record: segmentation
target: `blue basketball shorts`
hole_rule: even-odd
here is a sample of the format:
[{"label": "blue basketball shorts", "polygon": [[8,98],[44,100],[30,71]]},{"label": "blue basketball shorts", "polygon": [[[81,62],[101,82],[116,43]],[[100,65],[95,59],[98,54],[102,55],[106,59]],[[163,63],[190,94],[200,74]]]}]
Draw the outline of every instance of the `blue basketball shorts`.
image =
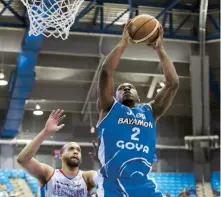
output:
[{"label": "blue basketball shorts", "polygon": [[114,179],[107,177],[102,177],[102,174],[98,179],[98,185],[97,196],[100,197],[163,197],[161,193],[157,190],[156,185],[153,180],[148,178],[147,176],[141,178],[138,173],[138,176],[135,175],[129,179],[124,179],[120,178]]}]

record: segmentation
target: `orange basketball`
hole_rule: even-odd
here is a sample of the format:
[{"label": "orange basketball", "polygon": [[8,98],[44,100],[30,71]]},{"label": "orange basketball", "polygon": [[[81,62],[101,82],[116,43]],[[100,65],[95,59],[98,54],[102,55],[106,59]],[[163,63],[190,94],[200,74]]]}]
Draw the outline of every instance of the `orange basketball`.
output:
[{"label": "orange basketball", "polygon": [[154,17],[150,15],[148,15],[144,14],[146,15],[141,15],[134,17],[128,26],[128,32],[132,40],[137,43],[145,41],[149,44],[149,43],[153,43],[158,37],[159,33],[158,29],[159,25],[159,21]]}]

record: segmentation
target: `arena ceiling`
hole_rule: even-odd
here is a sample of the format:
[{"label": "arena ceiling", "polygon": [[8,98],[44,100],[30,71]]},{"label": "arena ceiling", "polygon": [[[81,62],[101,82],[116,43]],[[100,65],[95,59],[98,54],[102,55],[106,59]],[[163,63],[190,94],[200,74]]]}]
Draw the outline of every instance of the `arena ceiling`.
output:
[{"label": "arena ceiling", "polygon": [[[122,12],[129,7],[127,1],[119,3],[118,1],[98,1],[91,10],[84,15],[73,28],[68,40],[64,40],[53,38],[45,38],[35,69],[36,75],[36,81],[32,92],[26,102],[25,110],[30,111],[34,110],[36,104],[40,104],[43,111],[50,111],[57,108],[61,108],[68,112],[73,113],[82,118],[83,121],[88,120],[88,113],[96,114],[96,90],[97,79],[96,77],[99,64],[104,56],[112,50],[120,38],[119,33],[122,29],[122,25],[126,22],[131,12],[127,12],[119,18]],[[167,14],[161,12],[175,1],[167,1],[163,0],[151,1],[147,6],[145,2],[141,0],[132,2],[138,6],[133,11],[134,15],[139,10],[139,14],[146,13],[156,16],[161,13],[160,21],[164,24],[166,37],[165,42],[165,47],[173,61],[180,79],[180,88],[170,109],[168,110],[167,115],[180,116],[191,116],[190,77],[190,55],[195,52],[193,46],[198,44],[196,27],[199,21],[199,0],[184,0],[180,1],[176,8],[168,10]],[[153,99],[157,90],[160,86],[158,82],[163,81],[163,76],[161,67],[156,53],[144,44],[137,44],[135,45],[130,45],[122,57],[119,67],[116,72],[114,77],[115,81],[115,87],[123,82],[128,82],[134,84],[140,95],[141,101],[146,102]],[[10,79],[11,73],[16,71],[17,60],[19,55],[26,30],[28,20],[21,17],[16,17],[12,10],[6,9],[4,13],[0,18],[0,55],[3,68],[7,78]],[[0,108],[4,110],[7,109],[8,103],[10,97],[7,86],[5,87],[0,87]],[[11,7],[19,14],[25,13],[24,7],[20,1],[12,1]],[[102,24],[107,25],[112,23],[117,16],[118,18],[109,30],[101,32]],[[94,17],[99,7],[103,7],[103,20]],[[217,1],[210,1],[211,9],[211,14],[216,14],[217,8],[213,6]],[[180,35],[171,35],[171,25],[175,29],[179,28]],[[152,99],[147,99],[147,95],[150,88],[154,86]],[[86,1],[83,5],[80,11],[81,12],[90,2]],[[5,5],[2,0],[0,2],[0,8],[4,9]],[[186,20],[185,24],[181,28],[179,24]],[[211,36],[216,30],[211,28]]]},{"label": "arena ceiling", "polygon": [[[98,51],[99,37],[89,36],[71,35],[67,41],[64,41],[51,38],[44,40],[44,45],[41,51],[35,71],[36,73],[36,81],[33,91],[30,96],[26,106],[26,110],[34,110],[36,102],[40,104],[43,110],[50,111],[58,107],[62,108],[70,112],[81,113],[85,102],[97,68],[99,64],[100,56]],[[125,53],[115,74],[115,85],[125,82],[129,82],[135,85],[138,89],[142,101],[148,101],[147,96],[148,90],[154,78],[159,79],[159,82],[163,80],[162,70],[159,64],[159,60],[155,52],[145,45],[140,44],[138,45],[131,45]],[[190,43],[182,43],[182,48],[180,42],[166,41],[165,45],[174,62],[180,78],[180,89],[175,100],[172,108],[170,114],[176,115],[186,115],[190,114],[190,109],[185,111],[180,110],[183,105],[191,107],[189,99],[184,99],[185,95],[189,95],[189,67],[188,63],[189,59],[190,47]],[[16,70],[16,64],[24,31],[16,31],[2,30],[0,34],[4,36],[4,57],[4,69],[9,78],[10,73]],[[104,37],[101,49],[103,54],[107,54],[112,49],[119,39],[115,38]],[[7,106],[8,95],[7,87],[1,89],[1,107]],[[91,98],[87,101],[92,104],[92,112],[96,114],[95,106],[96,94],[92,92]],[[153,94],[160,86],[158,83]],[[96,86],[96,79],[93,85]],[[181,114],[180,111],[184,112]]]}]

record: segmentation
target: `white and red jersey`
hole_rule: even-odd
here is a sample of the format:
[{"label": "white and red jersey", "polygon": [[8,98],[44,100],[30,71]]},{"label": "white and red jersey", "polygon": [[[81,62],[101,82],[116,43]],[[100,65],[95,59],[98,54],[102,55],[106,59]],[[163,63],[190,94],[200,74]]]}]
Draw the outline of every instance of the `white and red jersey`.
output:
[{"label": "white and red jersey", "polygon": [[41,197],[87,197],[88,193],[87,189],[87,185],[83,177],[83,172],[79,170],[78,175],[72,178],[65,175],[62,170],[56,169],[49,180],[48,181],[41,189]]}]

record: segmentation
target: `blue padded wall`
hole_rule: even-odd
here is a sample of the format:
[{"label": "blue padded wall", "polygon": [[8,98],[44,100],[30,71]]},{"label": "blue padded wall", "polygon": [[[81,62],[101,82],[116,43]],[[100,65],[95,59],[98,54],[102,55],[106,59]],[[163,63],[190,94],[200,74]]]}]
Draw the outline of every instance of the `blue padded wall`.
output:
[{"label": "blue padded wall", "polygon": [[1,137],[6,138],[14,138],[18,133],[20,125],[22,121],[25,109],[25,103],[29,95],[32,91],[35,79],[35,66],[37,63],[39,53],[43,43],[43,35],[37,36],[30,36],[26,32],[22,45],[22,50],[19,55],[18,61],[17,68],[16,72],[11,74],[11,77],[9,83],[9,100],[8,109],[6,113],[3,125],[0,133]]}]

